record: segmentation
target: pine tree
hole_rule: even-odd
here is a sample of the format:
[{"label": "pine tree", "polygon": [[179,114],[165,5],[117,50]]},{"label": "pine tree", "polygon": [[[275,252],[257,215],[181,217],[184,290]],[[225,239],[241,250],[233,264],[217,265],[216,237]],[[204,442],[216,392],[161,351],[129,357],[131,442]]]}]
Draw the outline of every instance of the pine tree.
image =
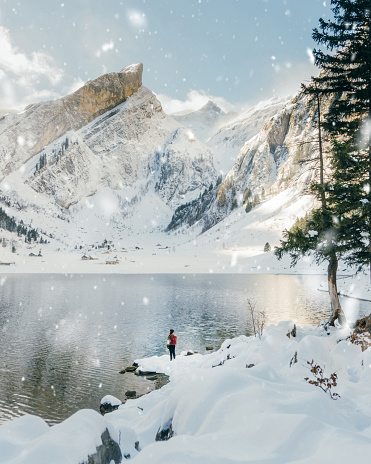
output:
[{"label": "pine tree", "polygon": [[[306,93],[312,94],[317,101],[320,163],[320,182],[313,182],[311,188],[320,205],[305,218],[300,225],[296,224],[290,231],[284,231],[284,239],[275,252],[279,259],[285,253],[290,254],[294,266],[302,255],[313,255],[317,263],[328,261],[328,281],[332,312],[330,319],[332,325],[337,318],[343,324],[345,320],[338,297],[336,278],[339,258],[343,258],[350,264],[363,264],[371,262],[371,199],[370,195],[371,169],[370,130],[365,121],[370,125],[371,79],[371,51],[370,12],[371,4],[369,0],[331,0],[335,20],[326,22],[320,18],[319,29],[313,30],[313,38],[317,44],[324,44],[330,53],[314,50],[315,62],[323,71],[318,78],[313,78],[311,84],[305,88]],[[331,177],[325,180],[322,147],[320,101],[320,95],[328,94],[333,100],[328,113],[324,118],[323,126],[331,136]]]},{"label": "pine tree", "polygon": [[320,20],[319,28],[314,30],[313,35],[315,42],[326,46],[330,53],[326,53],[318,49],[313,51],[315,62],[323,71],[319,77],[314,79],[314,83],[324,93],[336,96],[324,123],[324,127],[331,136],[332,146],[331,162],[333,173],[333,180],[327,187],[327,195],[330,202],[337,203],[337,219],[341,224],[341,239],[346,252],[344,259],[349,265],[371,265],[371,57],[371,0],[332,0],[334,21]]}]

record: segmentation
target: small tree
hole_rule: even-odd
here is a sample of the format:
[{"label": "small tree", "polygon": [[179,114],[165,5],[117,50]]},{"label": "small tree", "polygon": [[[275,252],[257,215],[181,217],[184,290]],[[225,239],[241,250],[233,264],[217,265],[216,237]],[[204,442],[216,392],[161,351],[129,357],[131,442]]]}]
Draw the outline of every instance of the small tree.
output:
[{"label": "small tree", "polygon": [[264,310],[260,311],[256,310],[256,303],[253,303],[249,298],[247,301],[248,310],[250,314],[252,326],[255,338],[257,336],[261,339],[263,331],[265,327],[266,323],[266,314]]},{"label": "small tree", "polygon": [[269,242],[266,242],[264,246],[264,252],[269,252],[271,250],[271,246],[270,246]]},{"label": "small tree", "polygon": [[246,188],[244,191],[243,200],[243,204],[248,203],[248,202],[252,195],[252,192],[250,188]]}]

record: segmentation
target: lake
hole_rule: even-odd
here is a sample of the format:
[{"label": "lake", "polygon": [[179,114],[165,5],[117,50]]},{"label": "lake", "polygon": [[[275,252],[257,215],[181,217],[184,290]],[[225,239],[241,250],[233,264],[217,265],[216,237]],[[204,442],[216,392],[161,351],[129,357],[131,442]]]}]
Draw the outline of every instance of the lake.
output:
[{"label": "lake", "polygon": [[[320,276],[202,274],[198,275],[41,275],[0,275],[0,424],[26,413],[38,415],[51,424],[58,423],[83,407],[98,410],[102,396],[109,394],[124,400],[126,390],[136,390],[139,395],[154,389],[154,382],[131,374],[118,374],[121,369],[130,365],[138,358],[166,353],[166,339],[170,328],[174,328],[178,338],[177,352],[190,349],[204,353],[208,344],[218,348],[224,340],[242,334],[249,335],[253,332],[246,299],[252,300],[258,310],[265,310],[268,324],[291,319],[299,325],[315,325],[329,316],[329,298],[327,293],[317,290],[325,278]],[[364,314],[371,312],[370,303],[347,299],[344,309]]]}]

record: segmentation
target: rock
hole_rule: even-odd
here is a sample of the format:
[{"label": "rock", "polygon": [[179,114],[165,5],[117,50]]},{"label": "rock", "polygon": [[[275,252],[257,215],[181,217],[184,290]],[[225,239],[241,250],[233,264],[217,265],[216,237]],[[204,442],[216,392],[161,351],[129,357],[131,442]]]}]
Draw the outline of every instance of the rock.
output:
[{"label": "rock", "polygon": [[101,401],[100,407],[100,411],[102,415],[113,411],[119,408],[119,406],[123,403],[118,399],[113,396],[109,395],[106,395]]},{"label": "rock", "polygon": [[119,406],[117,405],[113,405],[109,403],[103,403],[105,404],[100,404],[100,405],[99,409],[101,414],[104,415],[118,409]]},{"label": "rock", "polygon": [[246,368],[251,368],[255,366],[255,364],[250,364],[246,365]]},{"label": "rock", "polygon": [[168,376],[164,374],[156,374],[155,385],[155,389],[159,389],[163,387],[165,385],[169,383],[169,376]]},{"label": "rock", "polygon": [[135,398],[136,396],[136,391],[134,391],[128,390],[127,392],[126,390],[125,396],[128,398]]},{"label": "rock", "polygon": [[141,371],[137,369],[135,372],[136,375],[143,376],[151,376],[156,375],[156,372],[154,371]]},{"label": "rock", "polygon": [[295,323],[291,331],[290,331],[285,335],[289,338],[294,337],[296,337],[296,325]]},{"label": "rock", "polygon": [[170,439],[170,438],[174,436],[174,432],[172,428],[172,418],[162,427],[160,427],[156,435],[155,440],[156,441],[166,441]]},{"label": "rock", "polygon": [[290,361],[290,367],[298,362],[297,356],[297,352],[296,350],[293,356]]},{"label": "rock", "polygon": [[195,354],[191,351],[187,351],[186,356],[190,356]]},{"label": "rock", "polygon": [[84,124],[92,120],[123,102],[140,88],[142,84],[143,63],[130,65],[124,68],[120,71],[106,74],[86,83],[85,85],[70,95],[64,97],[63,102],[65,109],[70,114],[78,113]]},{"label": "rock", "polygon": [[109,433],[108,429],[106,429],[101,436],[102,444],[96,448],[96,453],[89,455],[87,460],[80,464],[107,464],[112,462],[112,461],[116,464],[122,463],[122,455],[119,444],[113,441]]},{"label": "rock", "polygon": [[124,374],[126,371],[126,369],[121,369],[123,370],[119,371],[120,374]]},{"label": "rock", "polygon": [[213,350],[214,349],[213,346],[206,346],[206,350],[209,351]]},{"label": "rock", "polygon": [[127,367],[125,368],[125,372],[135,372],[137,368],[138,367],[132,366]]},{"label": "rock", "polygon": [[147,381],[148,380],[154,381],[158,379],[158,376],[156,375],[152,376],[147,377]]}]

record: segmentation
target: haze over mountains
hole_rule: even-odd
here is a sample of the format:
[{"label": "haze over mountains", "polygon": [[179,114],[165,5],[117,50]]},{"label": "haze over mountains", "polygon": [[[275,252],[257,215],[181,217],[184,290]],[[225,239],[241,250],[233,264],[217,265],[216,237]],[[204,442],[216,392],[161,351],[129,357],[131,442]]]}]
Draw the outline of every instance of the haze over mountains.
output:
[{"label": "haze over mountains", "polygon": [[[241,220],[254,213],[254,208],[284,191],[292,192],[286,196],[290,204],[305,193],[315,171],[301,162],[316,156],[316,111],[302,94],[286,99],[273,99],[262,103],[241,114],[225,113],[211,101],[198,111],[170,116],[165,114],[156,96],[142,84],[143,65],[137,64],[126,67],[117,73],[109,73],[87,83],[76,92],[58,100],[33,104],[18,114],[8,114],[0,118],[0,205],[11,218],[34,228],[56,248],[67,250],[85,249],[106,240],[124,245],[159,236],[178,244],[192,240],[201,233],[237,214]],[[254,200],[253,209],[247,213],[244,201]],[[22,249],[21,239],[12,234]]]}]

